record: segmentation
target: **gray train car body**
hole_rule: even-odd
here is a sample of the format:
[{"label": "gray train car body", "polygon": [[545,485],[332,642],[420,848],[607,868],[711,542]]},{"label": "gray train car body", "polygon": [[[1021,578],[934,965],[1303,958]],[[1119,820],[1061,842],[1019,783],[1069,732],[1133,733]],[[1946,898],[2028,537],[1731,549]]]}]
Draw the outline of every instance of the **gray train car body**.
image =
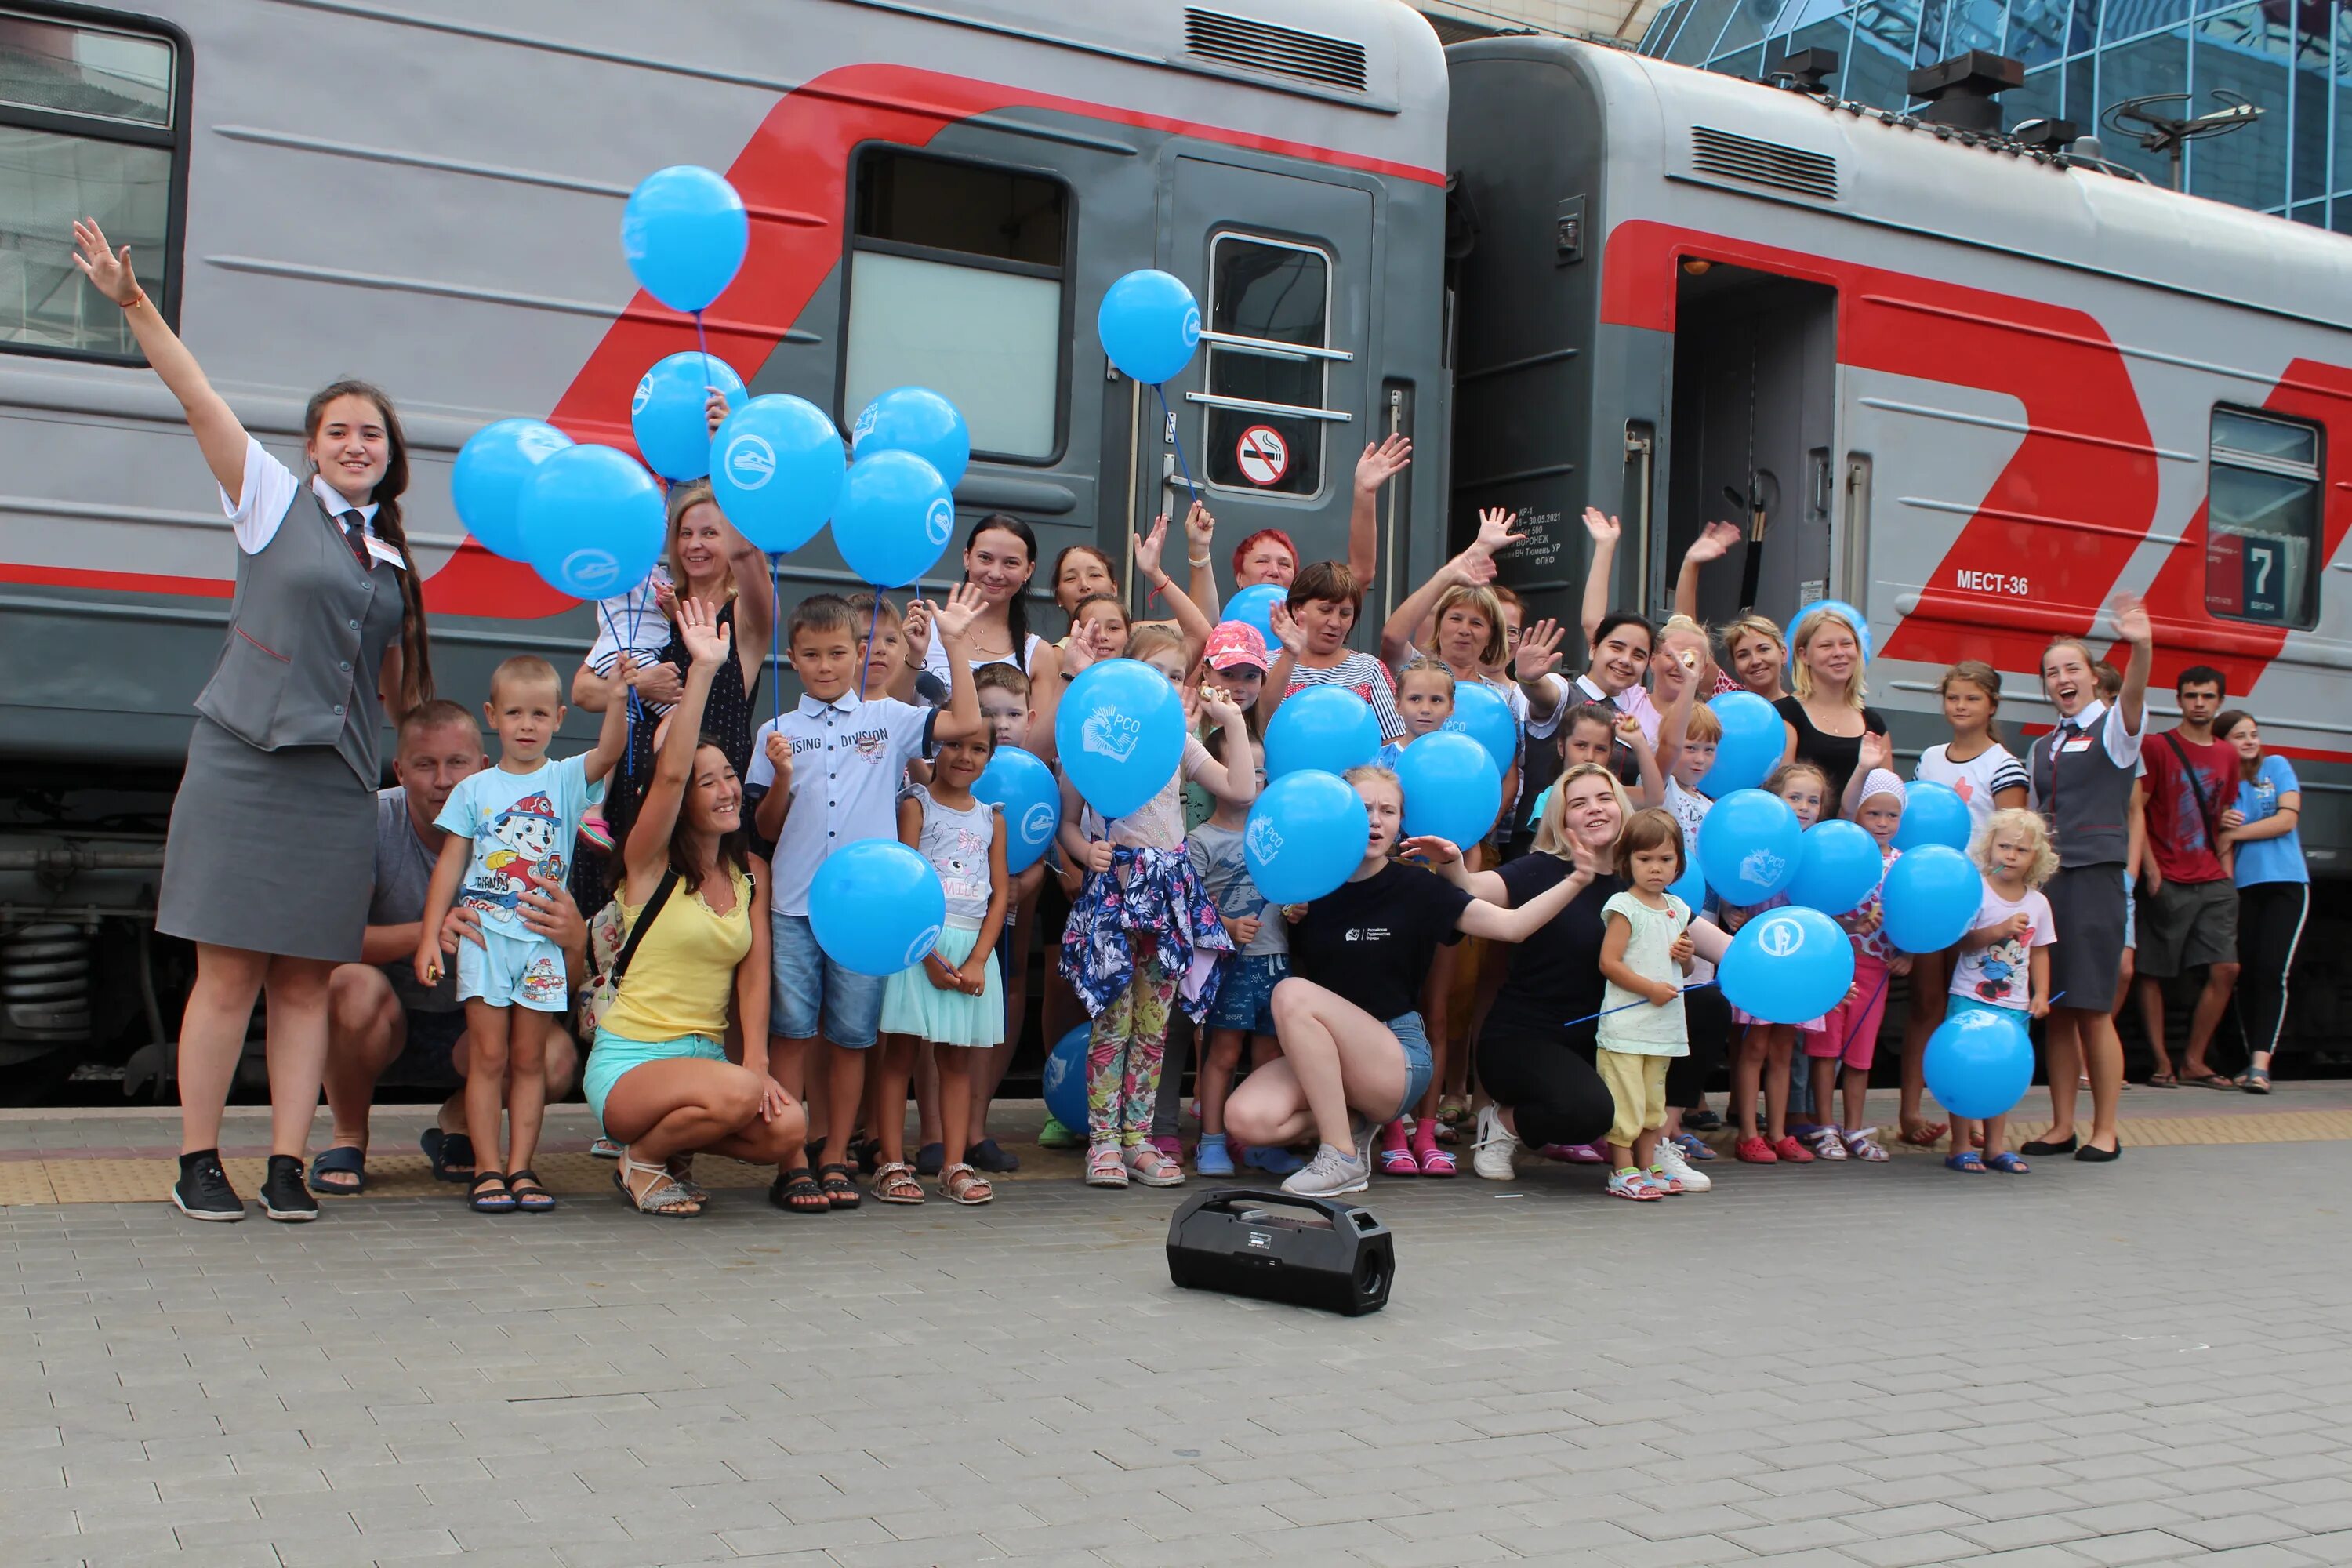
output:
[{"label": "gray train car body", "polygon": [[[155,0],[136,13],[31,4],[0,16],[0,42],[59,79],[42,111],[0,115],[41,176],[8,198],[12,227],[57,242],[16,256],[20,320],[0,313],[0,1065],[164,1030],[141,922],[195,694],[217,657],[236,549],[177,409],[66,260],[68,222],[87,208],[135,245],[146,279],[249,428],[293,465],[306,395],[337,374],[363,374],[397,398],[414,450],[407,523],[424,571],[442,695],[477,702],[497,658],[536,650],[569,668],[592,637],[591,612],[467,541],[449,501],[448,468],[466,437],[495,418],[526,415],[628,449],[631,395],[654,360],[697,344],[693,324],[635,290],[616,240],[622,201],[644,174],[679,162],[719,168],[746,197],[753,235],[742,274],[706,315],[709,345],[753,387],[809,396],[846,428],[866,398],[893,384],[925,383],[954,397],[971,422],[976,455],[956,494],[961,522],[1003,510],[1035,527],[1043,563],[1032,590],[1051,632],[1045,567],[1062,546],[1084,542],[1125,561],[1130,536],[1197,479],[1229,546],[1260,527],[1286,529],[1307,558],[1342,554],[1357,453],[1388,430],[1423,437],[1420,459],[1387,503],[1386,555],[1367,616],[1432,568],[1442,552],[1444,60],[1426,24],[1394,0],[1257,0],[1242,15],[1133,0],[1078,7],[1035,0],[912,6],[885,0],[391,6]],[[1274,345],[1211,344],[1158,396],[1108,370],[1092,322],[1111,281],[1150,265],[1185,279],[1214,331]],[[784,561],[784,596],[849,584],[827,538]]]},{"label": "gray train car body", "polygon": [[1457,265],[1454,509],[1509,505],[1523,513],[1531,538],[1503,562],[1506,581],[1571,616],[1589,547],[1578,518],[1589,503],[1623,517],[1618,601],[1663,612],[1685,547],[1711,519],[1763,531],[1706,576],[1701,609],[1716,622],[1751,604],[1786,622],[1796,605],[1829,595],[1863,607],[1877,647],[1869,686],[1906,757],[1945,735],[1935,683],[1952,661],[1986,658],[2004,673],[2003,719],[2012,743],[2051,729],[2038,654],[2054,631],[2113,637],[2105,608],[2118,592],[2147,595],[2158,638],[2153,711],[2168,723],[2173,678],[2194,664],[2217,667],[2304,783],[2303,839],[2322,898],[2298,994],[2300,1033],[2342,1033],[2341,889],[2352,847],[2352,248],[2339,237],[1855,106],[1564,40],[1512,37],[1453,47],[1450,160],[1472,245]]}]

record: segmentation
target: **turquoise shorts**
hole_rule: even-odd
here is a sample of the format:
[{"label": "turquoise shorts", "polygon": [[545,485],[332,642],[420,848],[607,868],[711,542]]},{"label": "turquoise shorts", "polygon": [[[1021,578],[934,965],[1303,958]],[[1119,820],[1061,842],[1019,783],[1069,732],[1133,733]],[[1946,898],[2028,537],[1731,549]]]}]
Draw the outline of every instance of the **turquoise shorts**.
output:
[{"label": "turquoise shorts", "polygon": [[519,938],[484,925],[481,944],[461,939],[457,956],[457,994],[461,1000],[479,999],[497,1007],[520,1007],[541,1013],[561,1014],[569,1010],[570,997],[564,954],[552,940],[539,937]]},{"label": "turquoise shorts", "polygon": [[728,1060],[721,1043],[710,1037],[696,1035],[656,1044],[631,1040],[600,1027],[582,1078],[582,1090],[602,1126],[605,1100],[623,1076],[632,1068],[649,1063],[675,1059]]}]

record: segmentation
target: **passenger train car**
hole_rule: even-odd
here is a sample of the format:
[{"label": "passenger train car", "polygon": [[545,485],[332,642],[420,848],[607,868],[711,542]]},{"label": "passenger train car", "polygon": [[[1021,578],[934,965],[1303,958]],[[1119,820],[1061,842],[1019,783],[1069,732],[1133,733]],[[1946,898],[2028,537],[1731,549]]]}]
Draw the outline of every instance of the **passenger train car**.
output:
[{"label": "passenger train car", "polygon": [[2153,714],[2168,725],[2174,677],[2190,665],[2215,666],[2304,783],[2303,843],[2321,884],[2291,1024],[2306,1045],[2342,1035],[2343,885],[2352,833],[2352,561],[2341,558],[2352,509],[2352,246],[2326,232],[2137,183],[2060,151],[1564,40],[1506,37],[1452,47],[1449,158],[1458,186],[1453,492],[1456,518],[1498,504],[1518,510],[1531,537],[1504,562],[1506,580],[1565,609],[1581,583],[1588,501],[1625,519],[1619,599],[1664,611],[1684,548],[1711,519],[1761,531],[1704,580],[1702,612],[1718,622],[1750,604],[1787,624],[1798,605],[1827,595],[1864,608],[1877,647],[1867,679],[1905,755],[1944,737],[1935,681],[1951,661],[1986,658],[2005,673],[2002,716],[2011,744],[2052,728],[2038,656],[2053,633],[2114,634],[2105,608],[2119,592],[2147,595],[2157,632]]},{"label": "passenger train car", "polygon": [[[235,574],[234,543],[178,410],[68,258],[71,219],[87,212],[132,247],[145,281],[250,428],[291,463],[308,392],[340,374],[360,374],[394,392],[415,450],[408,525],[422,557],[442,693],[474,702],[495,659],[528,648],[570,668],[593,636],[589,612],[464,540],[448,500],[447,468],[467,434],[504,416],[548,417],[579,439],[629,446],[630,398],[647,365],[696,342],[691,323],[635,290],[617,242],[622,203],[637,179],[667,163],[701,163],[729,174],[754,218],[747,264],[709,314],[709,344],[758,390],[808,395],[845,427],[876,392],[916,381],[948,394],[966,414],[977,450],[956,498],[964,519],[1008,510],[1038,531],[1040,605],[1056,551],[1098,541],[1117,558],[1192,473],[1231,543],[1264,526],[1286,528],[1310,557],[1342,552],[1356,456],[1389,430],[1422,437],[1422,457],[1390,501],[1372,616],[1442,552],[1444,61],[1427,24],[1402,5],[1322,0],[1209,6],[1045,0],[704,0],[678,6],[515,1],[147,0],[131,10],[4,0],[0,18],[0,1066],[168,1040],[186,955],[149,950],[161,836],[196,694],[216,655]],[[1158,399],[1108,371],[1092,323],[1108,284],[1146,265],[1186,279],[1219,339]],[[823,543],[785,563],[787,595],[848,582]]]}]

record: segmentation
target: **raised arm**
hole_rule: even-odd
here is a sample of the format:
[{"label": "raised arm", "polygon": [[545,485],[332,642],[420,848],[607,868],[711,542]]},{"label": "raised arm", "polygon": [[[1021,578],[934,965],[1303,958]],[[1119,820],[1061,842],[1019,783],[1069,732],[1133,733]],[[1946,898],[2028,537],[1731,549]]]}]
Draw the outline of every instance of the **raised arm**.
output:
[{"label": "raised arm", "polygon": [[[1225,756],[1245,760],[1251,758],[1250,738],[1241,711],[1220,689],[1211,688],[1197,698],[1199,710],[1224,732]],[[1195,777],[1214,796],[1234,805],[1247,806],[1255,801],[1257,793],[1255,765],[1229,767],[1213,757],[1203,763]]]},{"label": "raised arm", "polygon": [[2143,600],[2129,595],[2119,602],[2115,616],[2117,632],[2132,647],[2117,702],[2127,731],[2137,736],[2144,734],[2145,698],[2152,664],[2152,626]]},{"label": "raised arm", "polygon": [[1438,875],[1486,903],[1509,908],[1511,895],[1502,878],[1495,870],[1470,872],[1458,846],[1446,839],[1427,836],[1406,838],[1398,845],[1398,854],[1422,862]]},{"label": "raised arm", "polygon": [[936,742],[961,740],[980,734],[986,724],[978,704],[972,669],[968,658],[970,627],[984,602],[980,591],[967,581],[952,586],[944,603],[929,603],[926,612],[945,653],[950,677],[950,700],[948,708],[934,719],[932,733]]},{"label": "raised arm", "polygon": [[1552,678],[1561,660],[1560,647],[1565,633],[1555,619],[1548,617],[1524,628],[1514,658],[1513,675],[1528,706],[1528,719],[1538,725],[1549,720],[1561,704],[1559,687]]},{"label": "raised arm", "polygon": [[1401,435],[1391,434],[1380,442],[1368,445],[1356,466],[1349,522],[1348,564],[1357,584],[1369,586],[1374,580],[1378,568],[1378,495],[1383,487],[1410,465],[1412,444]]},{"label": "raised arm", "polygon": [[1588,648],[1595,637],[1601,622],[1608,613],[1612,589],[1613,556],[1622,529],[1618,519],[1588,506],[1581,517],[1592,540],[1587,568],[1581,605],[1581,625]]},{"label": "raised arm", "polygon": [[[626,752],[628,734],[628,704],[625,700],[607,702],[603,714],[597,742],[586,758],[584,769],[586,780],[593,784],[606,778]],[[635,664],[625,650],[619,655],[615,668],[616,678],[624,689]]]},{"label": "raised arm", "polygon": [[[1662,806],[1664,803],[1664,774],[1658,752],[1652,748],[1643,734],[1638,718],[1632,713],[1622,713],[1616,721],[1616,738],[1624,743],[1632,752],[1636,763],[1642,804],[1644,807]],[[1685,691],[1696,682],[1685,681]]]},{"label": "raised arm", "polygon": [[624,851],[627,901],[640,906],[650,896],[669,855],[670,841],[692,769],[710,687],[716,670],[732,652],[728,629],[716,625],[713,612],[698,601],[685,598],[677,608],[677,631],[691,659],[681,700],[671,714]]},{"label": "raised arm", "polygon": [[1481,900],[1465,906],[1456,923],[1464,934],[1515,943],[1535,933],[1557,916],[1593,881],[1598,867],[1591,851],[1580,842],[1572,846],[1575,869],[1554,887],[1523,905],[1508,910]]},{"label": "raised arm", "polygon": [[1213,626],[1210,620],[1183,590],[1178,588],[1160,563],[1170,520],[1164,515],[1155,518],[1149,534],[1135,538],[1134,556],[1137,572],[1152,591],[1164,597],[1183,640],[1187,668],[1200,657]]},{"label": "raised arm", "polygon": [[74,263],[104,296],[123,309],[127,323],[151,367],[180,403],[210,470],[232,503],[240,502],[248,436],[225,400],[213,389],[194,357],[170,327],[135,279],[128,244],[114,252],[96,220],[83,218],[72,226],[78,247]]},{"label": "raised arm", "polygon": [[1694,620],[1698,620],[1699,580],[1704,566],[1725,557],[1732,545],[1740,542],[1740,531],[1735,524],[1718,521],[1707,523],[1685,553],[1676,580],[1675,591],[1675,612]]},{"label": "raised arm", "polygon": [[1381,627],[1381,659],[1393,669],[1401,669],[1440,598],[1450,589],[1460,584],[1481,584],[1492,581],[1497,573],[1493,557],[1502,549],[1525,538],[1510,530],[1517,516],[1511,509],[1497,508],[1480,510],[1478,533],[1473,543],[1450,560],[1397,606]]},{"label": "raised arm", "polygon": [[1276,603],[1270,607],[1269,622],[1282,647],[1261,686],[1256,706],[1262,731],[1284,700],[1298,656],[1305,648],[1305,636],[1285,603]]},{"label": "raised arm", "polygon": [[1205,506],[1196,497],[1189,507],[1184,521],[1189,571],[1187,595],[1213,626],[1220,618],[1221,600],[1215,576],[1213,552],[1215,521]]},{"label": "raised arm", "polygon": [[771,561],[730,524],[727,551],[736,591],[734,623],[738,655],[742,663],[742,677],[747,691],[754,687],[769,654],[777,603]]},{"label": "raised arm", "polygon": [[1839,816],[1851,821],[1864,798],[1869,774],[1874,770],[1893,768],[1894,755],[1890,738],[1881,731],[1866,729],[1859,745],[1857,762],[1841,795]]},{"label": "raised arm", "polygon": [[1662,775],[1671,773],[1686,742],[1691,711],[1696,700],[1697,675],[1695,671],[1682,684],[1661,715],[1656,756],[1657,766]]}]

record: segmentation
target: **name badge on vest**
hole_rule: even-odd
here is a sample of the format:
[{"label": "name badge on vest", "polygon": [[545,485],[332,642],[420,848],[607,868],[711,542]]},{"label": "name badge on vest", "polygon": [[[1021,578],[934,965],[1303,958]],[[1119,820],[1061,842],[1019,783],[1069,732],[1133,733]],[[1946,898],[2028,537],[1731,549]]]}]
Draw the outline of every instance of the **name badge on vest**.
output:
[{"label": "name badge on vest", "polygon": [[2085,732],[2063,742],[2060,748],[2063,753],[2077,753],[2091,750],[2095,738],[2092,734]]},{"label": "name badge on vest", "polygon": [[365,543],[371,556],[376,561],[389,565],[397,570],[402,569],[403,563],[401,553],[396,548],[371,534],[365,537]]}]

